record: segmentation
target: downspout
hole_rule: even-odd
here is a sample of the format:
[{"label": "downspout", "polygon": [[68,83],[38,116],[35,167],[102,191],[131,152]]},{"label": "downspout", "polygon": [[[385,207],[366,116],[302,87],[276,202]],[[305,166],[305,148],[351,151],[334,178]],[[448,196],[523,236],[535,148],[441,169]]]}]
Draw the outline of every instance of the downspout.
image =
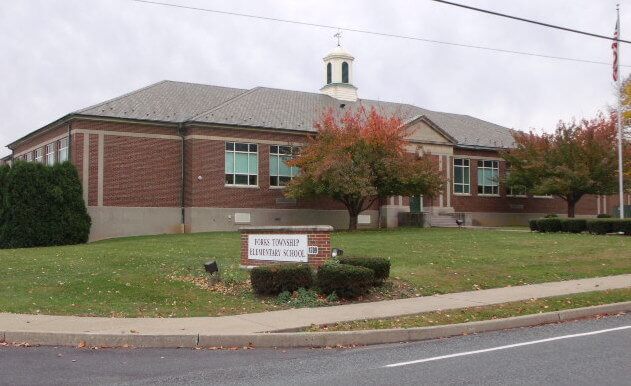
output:
[{"label": "downspout", "polygon": [[185,180],[186,182],[185,173],[185,135],[183,123],[178,123],[178,132],[181,138],[181,183],[180,198],[181,220],[180,229],[181,233],[186,233],[186,228],[185,223],[186,219],[185,212]]}]

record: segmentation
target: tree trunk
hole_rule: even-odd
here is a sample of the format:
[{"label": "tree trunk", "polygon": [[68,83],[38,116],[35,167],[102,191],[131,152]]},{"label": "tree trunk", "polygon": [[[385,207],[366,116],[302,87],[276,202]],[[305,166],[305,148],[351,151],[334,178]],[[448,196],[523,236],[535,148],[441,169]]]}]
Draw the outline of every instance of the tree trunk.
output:
[{"label": "tree trunk", "polygon": [[574,218],[575,216],[575,208],[576,202],[571,200],[567,202],[567,214],[569,218]]},{"label": "tree trunk", "polygon": [[349,212],[350,217],[349,226],[349,230],[353,231],[356,230],[357,230],[358,220],[358,214]]}]

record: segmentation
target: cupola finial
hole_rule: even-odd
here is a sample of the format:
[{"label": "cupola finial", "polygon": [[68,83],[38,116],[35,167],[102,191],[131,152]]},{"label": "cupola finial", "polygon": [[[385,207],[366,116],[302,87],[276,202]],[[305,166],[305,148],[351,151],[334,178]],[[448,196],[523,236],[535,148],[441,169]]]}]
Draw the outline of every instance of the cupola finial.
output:
[{"label": "cupola finial", "polygon": [[339,29],[337,33],[333,35],[336,39],[337,37],[337,46],[340,47],[341,45],[342,31],[340,30]]}]

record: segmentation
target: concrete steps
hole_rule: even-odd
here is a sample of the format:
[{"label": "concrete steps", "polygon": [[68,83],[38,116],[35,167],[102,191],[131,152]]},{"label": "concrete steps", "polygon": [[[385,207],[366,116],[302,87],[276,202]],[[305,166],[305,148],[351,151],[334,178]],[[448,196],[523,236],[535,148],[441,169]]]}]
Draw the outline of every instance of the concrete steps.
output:
[{"label": "concrete steps", "polygon": [[449,215],[436,215],[430,217],[430,227],[451,228],[456,228],[458,227],[455,216]]}]

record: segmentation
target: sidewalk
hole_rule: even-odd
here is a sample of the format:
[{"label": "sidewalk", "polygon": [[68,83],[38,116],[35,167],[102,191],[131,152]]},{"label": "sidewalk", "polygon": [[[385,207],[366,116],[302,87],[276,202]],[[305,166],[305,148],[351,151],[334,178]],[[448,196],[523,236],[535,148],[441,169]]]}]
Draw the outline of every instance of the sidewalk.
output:
[{"label": "sidewalk", "polygon": [[448,294],[414,298],[316,308],[293,309],[269,312],[219,317],[169,318],[119,318],[0,314],[0,342],[3,334],[19,333],[26,336],[30,333],[73,334],[99,334],[127,336],[159,335],[166,336],[211,336],[251,334],[265,332],[293,331],[315,324],[328,324],[355,320],[393,317],[435,311],[488,305],[539,298],[572,294],[593,291],[631,287],[631,274],[615,276],[565,281]]}]

